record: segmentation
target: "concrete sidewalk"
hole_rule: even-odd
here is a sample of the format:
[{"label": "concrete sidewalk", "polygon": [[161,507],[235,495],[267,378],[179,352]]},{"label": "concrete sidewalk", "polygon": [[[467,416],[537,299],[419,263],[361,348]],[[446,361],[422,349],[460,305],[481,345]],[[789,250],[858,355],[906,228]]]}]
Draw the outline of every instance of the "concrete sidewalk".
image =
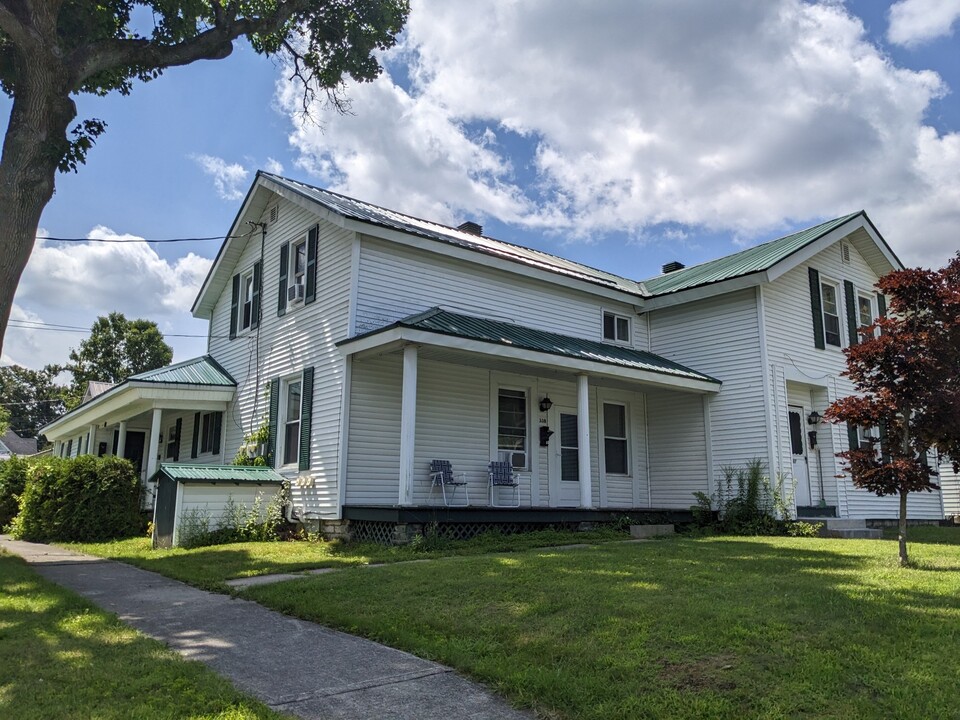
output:
[{"label": "concrete sidewalk", "polygon": [[333,720],[378,718],[423,720],[461,718],[518,720],[532,715],[518,711],[482,687],[456,674],[449,668],[376,643],[277,613],[253,602],[209,592],[125,564],[79,554],[51,546],[22,542],[0,535],[0,548],[24,558],[40,575],[83,596],[145,634],[158,639],[187,658],[203,662],[240,688],[278,710],[303,718]]}]

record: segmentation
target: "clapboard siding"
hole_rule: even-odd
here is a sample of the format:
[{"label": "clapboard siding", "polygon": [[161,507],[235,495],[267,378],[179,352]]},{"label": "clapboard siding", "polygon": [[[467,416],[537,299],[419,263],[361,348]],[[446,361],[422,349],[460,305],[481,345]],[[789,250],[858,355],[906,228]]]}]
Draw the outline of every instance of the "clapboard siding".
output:
[{"label": "clapboard siding", "polygon": [[960,474],[954,472],[951,464],[947,463],[942,463],[939,468],[940,476],[937,483],[941,485],[941,490],[943,499],[944,513],[945,517],[960,516]]},{"label": "clapboard siding", "polygon": [[521,282],[517,275],[478,264],[431,254],[425,251],[394,245],[362,235],[357,300],[356,331],[360,333],[384,326],[404,317],[438,306],[456,311],[493,318],[548,331],[597,340],[602,340],[602,310],[608,310],[631,318],[635,346],[646,349],[646,326],[636,315],[632,306],[530,278]]},{"label": "clapboard siding", "polygon": [[[823,279],[841,283],[845,280],[852,282],[858,291],[874,293],[877,276],[852,244],[848,244],[851,262],[843,263],[839,243],[835,243],[763,287],[765,326],[769,361],[774,371],[787,380],[799,381],[821,389],[822,406],[812,407],[822,414],[828,401],[855,393],[853,386],[842,374],[847,367],[842,349],[828,345],[825,350],[815,348],[808,273],[808,268],[817,269]],[[881,497],[854,487],[849,476],[842,472],[842,463],[834,454],[847,448],[846,433],[839,427],[822,425],[819,429],[820,437],[829,442],[821,446],[822,478],[828,500],[835,499],[841,516],[853,518],[892,518],[898,516],[899,506],[897,497]],[[908,500],[908,513],[911,518],[940,518],[943,513],[940,492],[911,494]],[[784,408],[779,415],[779,422],[780,468],[789,472],[789,437],[786,427],[786,412]],[[839,294],[842,342],[845,348],[849,342],[842,288]]]},{"label": "clapboard siding", "polygon": [[400,432],[402,373],[401,354],[393,353],[381,356],[354,360],[351,373],[349,423],[345,503],[350,504],[398,504],[399,495]]},{"label": "clapboard siding", "polygon": [[684,395],[676,393],[656,392],[647,394],[647,431],[649,435],[650,458],[649,465],[651,507],[686,508],[694,504],[694,491],[709,493],[707,465],[707,452],[702,397],[698,395]]},{"label": "clapboard siding", "polygon": [[228,509],[231,504],[238,510],[248,514],[253,510],[259,497],[259,516],[261,520],[265,519],[268,506],[278,491],[276,486],[241,486],[201,483],[182,485],[179,489],[180,499],[174,532],[174,545],[178,542],[184,519],[189,522],[191,518],[206,518],[210,531],[221,527],[232,519],[228,516]]},{"label": "clapboard siding", "polygon": [[[759,325],[755,290],[749,289],[708,299],[654,311],[650,315],[651,350],[672,360],[685,364],[722,381],[722,389],[709,402],[714,477],[719,477],[720,467],[741,465],[757,457],[769,464],[767,434],[766,409],[763,388]],[[659,445],[650,444],[652,456],[661,450]]]},{"label": "clapboard siding", "polygon": [[[318,222],[317,216],[288,202],[280,201],[278,221],[268,225],[263,254],[263,291],[261,297],[261,322],[259,330],[241,333],[233,340],[229,339],[231,296],[229,284],[216,303],[211,322],[210,352],[238,382],[237,397],[223,419],[226,430],[225,454],[230,459],[248,435],[266,421],[268,414],[267,388],[272,377],[292,377],[307,367],[315,368],[310,471],[299,478],[296,470],[283,472],[298,479],[292,483],[293,502],[309,515],[330,518],[339,516],[337,487],[339,431],[344,362],[334,343],[347,337],[353,234],[321,220],[318,241],[317,298],[314,304],[293,303],[282,318],[277,316],[281,244],[300,239]],[[255,233],[248,242],[233,272],[244,272],[261,258],[260,235]],[[269,209],[262,216],[245,219],[267,222]]]}]

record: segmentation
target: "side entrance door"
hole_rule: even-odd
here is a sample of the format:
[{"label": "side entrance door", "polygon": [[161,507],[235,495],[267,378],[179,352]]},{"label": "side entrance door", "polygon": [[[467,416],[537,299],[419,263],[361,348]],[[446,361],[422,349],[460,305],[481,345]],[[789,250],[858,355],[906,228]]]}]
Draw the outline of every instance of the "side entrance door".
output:
[{"label": "side entrance door", "polygon": [[578,430],[578,417],[575,409],[554,406],[552,414],[554,419],[552,424],[555,429],[555,435],[551,438],[549,466],[551,506],[578,507],[580,502]]},{"label": "side entrance door", "polygon": [[804,412],[802,407],[790,405],[788,409],[793,475],[796,485],[794,491],[795,505],[800,506],[808,506],[812,505],[809,478],[809,466],[806,447],[806,439],[803,426]]}]

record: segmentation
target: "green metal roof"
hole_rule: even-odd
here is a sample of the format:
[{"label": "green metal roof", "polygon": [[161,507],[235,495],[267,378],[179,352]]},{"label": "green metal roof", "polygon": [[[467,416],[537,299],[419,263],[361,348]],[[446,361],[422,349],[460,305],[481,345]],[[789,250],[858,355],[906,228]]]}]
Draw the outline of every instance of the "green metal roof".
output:
[{"label": "green metal roof", "polygon": [[174,480],[184,483],[217,483],[221,482],[232,483],[278,484],[283,482],[283,478],[272,469],[267,467],[253,466],[236,466],[169,464],[161,464],[155,476],[162,474]]},{"label": "green metal roof", "polygon": [[237,383],[224,368],[209,355],[198,358],[192,359],[168,366],[130,376],[127,380],[142,382],[236,387]]},{"label": "green metal roof", "polygon": [[818,225],[727,256],[645,280],[643,284],[650,295],[663,295],[763,271],[767,269],[843,224],[864,213],[860,211]]},{"label": "green metal roof", "polygon": [[719,385],[721,381],[654,354],[626,347],[538,330],[510,323],[479,317],[462,315],[437,308],[433,308],[422,313],[410,316],[387,326],[337,344],[341,344],[363,337],[382,332],[395,327],[404,327],[562,356],[714,383]]}]

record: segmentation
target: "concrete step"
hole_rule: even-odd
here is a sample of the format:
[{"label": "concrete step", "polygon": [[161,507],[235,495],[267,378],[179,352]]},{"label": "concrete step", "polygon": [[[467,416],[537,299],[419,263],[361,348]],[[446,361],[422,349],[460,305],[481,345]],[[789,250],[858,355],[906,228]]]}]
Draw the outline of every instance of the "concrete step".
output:
[{"label": "concrete step", "polygon": [[861,519],[833,518],[827,518],[823,519],[825,526],[828,530],[865,529],[866,525],[865,520]]}]

